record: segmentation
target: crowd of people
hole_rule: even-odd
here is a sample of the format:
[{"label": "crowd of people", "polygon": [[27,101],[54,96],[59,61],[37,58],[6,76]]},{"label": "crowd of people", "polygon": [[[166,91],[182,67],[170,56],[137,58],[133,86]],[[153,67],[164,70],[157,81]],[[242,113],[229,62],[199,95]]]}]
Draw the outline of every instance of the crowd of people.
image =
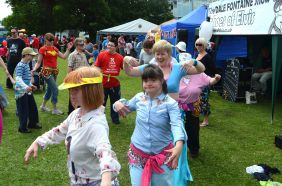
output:
[{"label": "crowd of people", "polygon": [[[107,100],[110,99],[110,115],[112,124],[119,125],[121,118],[136,110],[136,124],[131,139],[128,155],[130,177],[132,185],[168,185],[183,186],[193,179],[189,168],[188,157],[196,158],[199,154],[200,147],[199,136],[199,128],[208,126],[208,116],[210,112],[208,100],[209,86],[214,85],[220,80],[221,76],[215,73],[214,62],[206,51],[207,41],[203,38],[196,39],[195,45],[198,55],[193,58],[191,54],[186,52],[186,43],[182,41],[175,46],[178,52],[176,59],[172,55],[172,45],[166,40],[155,41],[154,38],[148,37],[142,42],[142,48],[139,55],[131,52],[134,47],[131,41],[123,35],[112,37],[109,33],[101,44],[92,44],[89,39],[75,38],[66,43],[66,51],[60,51],[57,46],[58,41],[52,33],[45,33],[43,45],[28,45],[19,36],[16,28],[11,30],[12,37],[7,40],[7,67],[0,57],[1,65],[4,69],[7,76],[6,88],[15,89],[15,95],[19,125],[18,131],[23,134],[30,133],[30,129],[41,129],[38,111],[59,115],[64,115],[63,111],[57,108],[59,89],[69,89],[69,101],[68,116],[61,124],[40,136],[28,148],[24,157],[26,163],[32,155],[36,158],[39,148],[45,149],[49,144],[56,144],[65,141],[67,147],[68,167],[71,185],[86,185],[90,186],[99,185],[118,185],[118,174],[120,170],[120,165],[109,141],[109,127],[105,112]],[[121,83],[118,77],[122,69],[128,77],[141,77],[143,91],[128,100],[121,97]],[[34,74],[39,71],[47,86],[42,102],[38,110],[33,94],[38,87],[34,85]],[[59,72],[57,58],[67,59],[67,74],[62,84],[58,87],[56,81]],[[0,117],[0,143],[2,135],[1,131],[3,122]],[[205,120],[200,124],[199,117],[202,112]],[[47,103],[51,99],[52,109],[47,108]]]}]

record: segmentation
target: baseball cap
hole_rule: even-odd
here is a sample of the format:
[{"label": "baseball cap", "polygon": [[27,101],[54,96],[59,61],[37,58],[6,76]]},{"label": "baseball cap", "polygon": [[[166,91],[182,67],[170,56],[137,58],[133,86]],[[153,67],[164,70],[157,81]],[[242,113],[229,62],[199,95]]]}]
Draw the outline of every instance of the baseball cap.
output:
[{"label": "baseball cap", "polygon": [[33,55],[34,56],[38,54],[34,52],[32,48],[28,47],[24,48],[22,51],[22,55]]}]

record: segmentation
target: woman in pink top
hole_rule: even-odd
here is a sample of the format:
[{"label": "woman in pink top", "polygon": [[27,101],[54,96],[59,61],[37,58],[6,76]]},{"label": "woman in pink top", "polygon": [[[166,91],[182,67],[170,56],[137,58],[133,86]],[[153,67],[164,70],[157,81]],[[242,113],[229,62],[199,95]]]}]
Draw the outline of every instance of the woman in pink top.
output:
[{"label": "woman in pink top", "polygon": [[199,97],[201,93],[203,88],[209,85],[213,85],[217,83],[221,78],[220,74],[216,74],[214,78],[208,77],[205,73],[201,73],[201,74],[192,75],[188,75],[182,78],[180,82],[178,103],[181,110],[184,115],[185,113],[185,129],[187,133],[189,139],[188,142],[188,149],[189,147],[191,157],[197,157],[199,150],[200,146],[199,145],[199,127],[200,101]]}]

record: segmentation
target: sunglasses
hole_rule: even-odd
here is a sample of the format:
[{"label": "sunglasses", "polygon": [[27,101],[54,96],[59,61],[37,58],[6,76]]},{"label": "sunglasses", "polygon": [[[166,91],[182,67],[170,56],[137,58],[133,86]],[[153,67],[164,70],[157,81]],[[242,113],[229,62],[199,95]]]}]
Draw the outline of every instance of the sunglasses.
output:
[{"label": "sunglasses", "polygon": [[54,41],[54,39],[52,38],[48,39],[46,39],[50,42]]},{"label": "sunglasses", "polygon": [[11,32],[11,34],[16,34],[18,32]]},{"label": "sunglasses", "polygon": [[79,46],[84,46],[84,43],[78,43],[80,44],[76,44]]},{"label": "sunglasses", "polygon": [[116,46],[113,44],[107,44],[107,46],[114,47]]},{"label": "sunglasses", "polygon": [[202,46],[204,45],[200,43],[196,43],[196,46]]}]

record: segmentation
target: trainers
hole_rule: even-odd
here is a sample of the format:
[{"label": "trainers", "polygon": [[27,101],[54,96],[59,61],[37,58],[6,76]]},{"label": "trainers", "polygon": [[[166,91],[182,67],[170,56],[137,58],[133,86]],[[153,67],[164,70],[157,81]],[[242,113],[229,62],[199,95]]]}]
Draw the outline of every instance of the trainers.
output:
[{"label": "trainers", "polygon": [[200,124],[200,127],[206,127],[210,124],[208,123],[206,123],[204,122]]},{"label": "trainers", "polygon": [[65,113],[63,112],[62,111],[57,109],[53,109],[52,114],[57,115],[63,115]]},{"label": "trainers", "polygon": [[40,108],[41,111],[44,112],[50,112],[50,109],[48,107],[41,105]]}]

